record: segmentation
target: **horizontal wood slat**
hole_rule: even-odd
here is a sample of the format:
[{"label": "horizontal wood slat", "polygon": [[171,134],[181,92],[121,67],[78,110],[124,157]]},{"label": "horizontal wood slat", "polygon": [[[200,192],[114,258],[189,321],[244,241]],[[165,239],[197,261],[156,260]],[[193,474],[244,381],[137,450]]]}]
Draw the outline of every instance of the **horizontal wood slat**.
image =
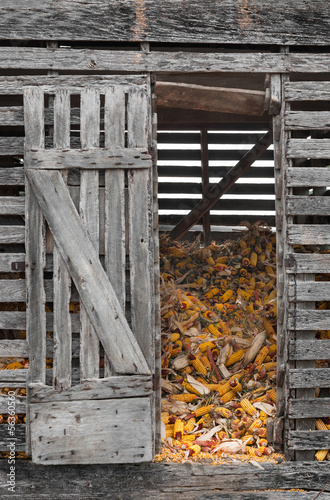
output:
[{"label": "horizontal wood slat", "polygon": [[330,431],[307,430],[309,431],[298,431],[290,430],[288,436],[288,446],[293,449],[300,450],[309,450],[330,449]]},{"label": "horizontal wood slat", "polygon": [[316,399],[306,400],[300,399],[294,399],[288,401],[288,417],[297,419],[306,418],[321,418],[328,417],[330,413],[330,398],[318,398]]},{"label": "horizontal wood slat", "polygon": [[151,376],[112,376],[108,378],[87,380],[70,388],[70,390],[64,390],[59,392],[50,387],[39,384],[30,384],[31,400],[32,403],[38,403],[64,401],[97,400],[119,398],[142,397],[152,394],[152,383]]},{"label": "horizontal wood slat", "polygon": [[298,281],[294,283],[289,283],[288,288],[288,294],[289,300],[293,302],[310,301],[330,301],[330,282],[316,282],[300,281],[296,280]]},{"label": "horizontal wood slat", "polygon": [[24,147],[24,138],[22,137],[0,137],[0,156],[2,156],[23,155]]},{"label": "horizontal wood slat", "polygon": [[[298,9],[282,0],[274,3],[270,0],[264,0],[262,4],[258,5],[257,16],[252,15],[253,11],[238,10],[237,3],[231,0],[216,0],[202,4],[196,0],[192,0],[188,10],[183,0],[161,4],[155,0],[150,0],[140,11],[134,0],[117,0],[110,3],[105,0],[94,1],[93,10],[88,2],[77,3],[72,0],[58,0],[56,11],[51,1],[33,0],[27,5],[21,0],[13,4],[10,0],[3,0],[0,11],[1,19],[1,38],[8,39],[61,40],[97,40],[129,42],[147,41],[151,42],[208,43],[252,44],[311,45],[328,45],[327,33],[329,28],[329,7],[321,0],[307,1],[300,5]],[[311,26],[310,13],[312,8],[314,22]],[[31,8],[35,14],[33,21],[31,19]],[[99,67],[97,58],[92,66]],[[20,22],[18,26],[14,21],[19,18]],[[49,68],[56,69],[56,65]]]},{"label": "horizontal wood slat", "polygon": [[23,186],[25,181],[24,172],[24,168],[22,167],[13,167],[11,168],[0,168],[0,184],[1,186],[5,185],[10,186]]},{"label": "horizontal wood slat", "polygon": [[291,388],[312,388],[321,387],[325,388],[330,386],[329,380],[330,374],[330,368],[301,368],[299,369],[291,369],[289,372],[289,384]]},{"label": "horizontal wood slat", "polygon": [[0,215],[24,215],[25,211],[25,201],[24,197],[1,196],[0,199]]},{"label": "horizontal wood slat", "polygon": [[[28,344],[26,340],[0,340],[0,357],[20,357],[29,358],[29,351]],[[72,341],[72,358],[79,358],[79,338],[73,338]],[[53,352],[54,344],[52,339],[46,339],[46,355],[49,359],[53,357]]]},{"label": "horizontal wood slat", "polygon": [[[16,424],[15,427],[15,451],[20,451],[25,452],[25,444],[26,424]],[[0,451],[8,451],[8,443],[12,442],[12,438],[8,432],[8,425],[0,425]]]},{"label": "horizontal wood slat", "polygon": [[23,226],[13,225],[15,226],[0,226],[0,243],[11,244],[16,244],[25,243],[25,227]]},{"label": "horizontal wood slat", "polygon": [[289,254],[286,263],[286,272],[289,273],[308,273],[306,274],[328,273],[330,268],[330,254],[297,254]]},{"label": "horizontal wood slat", "polygon": [[287,215],[330,215],[330,197],[328,196],[324,197],[320,196],[292,196],[288,195],[287,198]]},{"label": "horizontal wood slat", "polygon": [[290,341],[289,346],[289,358],[292,360],[309,360],[326,359],[330,359],[330,340],[321,340],[315,339],[313,340],[295,340]]},{"label": "horizontal wood slat", "polygon": [[330,93],[329,82],[325,81],[298,81],[296,82],[290,82],[286,83],[284,87],[285,92],[285,99],[292,102],[295,101],[326,101],[330,100]]},{"label": "horizontal wood slat", "polygon": [[330,139],[289,139],[287,149],[286,158],[302,158],[325,159],[330,159]]},{"label": "horizontal wood slat", "polygon": [[[15,396],[15,401],[14,399],[15,406],[15,410],[14,410],[16,414],[21,414],[26,412],[26,398],[21,396]],[[8,397],[4,395],[0,394],[0,414],[5,414],[9,413],[8,408],[9,403],[10,401]]]},{"label": "horizontal wood slat", "polygon": [[15,263],[22,263],[24,267],[25,265],[25,253],[0,253],[0,272],[8,273],[11,272],[17,272],[17,269],[15,269]]},{"label": "horizontal wood slat", "polygon": [[[26,326],[26,313],[19,311],[0,311],[0,329],[25,330]],[[72,331],[77,334],[80,330],[80,323],[79,314],[74,313],[70,315],[72,326]],[[53,313],[46,313],[46,326],[48,331],[53,331]]]},{"label": "horizontal wood slat", "polygon": [[285,113],[285,128],[292,130],[316,130],[320,129],[325,130],[330,130],[330,111],[291,111]]},{"label": "horizontal wood slat", "polygon": [[310,225],[298,224],[294,225],[290,224],[288,226],[288,243],[292,245],[298,244],[303,245],[330,245],[330,225]]},{"label": "horizontal wood slat", "polygon": [[330,310],[310,311],[306,311],[297,309],[295,312],[289,312],[288,319],[288,328],[292,330],[326,330],[330,329]]},{"label": "horizontal wood slat", "polygon": [[33,150],[26,152],[25,157],[28,168],[47,169],[66,169],[70,168],[89,169],[128,168],[150,168],[152,165],[151,157],[146,150],[141,148],[127,149],[122,148],[114,149],[87,148],[82,150],[54,149],[45,149],[37,151]]},{"label": "horizontal wood slat", "polygon": [[325,168],[319,167],[309,168],[310,167],[303,168],[296,167],[292,168],[287,168],[287,187],[324,187],[330,185],[330,168]]}]

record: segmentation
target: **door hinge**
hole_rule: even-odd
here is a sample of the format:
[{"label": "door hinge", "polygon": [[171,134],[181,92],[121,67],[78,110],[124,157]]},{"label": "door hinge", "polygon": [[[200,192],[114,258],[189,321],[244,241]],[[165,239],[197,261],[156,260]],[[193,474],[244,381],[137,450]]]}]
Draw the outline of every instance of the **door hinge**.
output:
[{"label": "door hinge", "polygon": [[11,267],[12,270],[15,271],[25,271],[25,261],[20,261],[22,262],[12,262]]}]

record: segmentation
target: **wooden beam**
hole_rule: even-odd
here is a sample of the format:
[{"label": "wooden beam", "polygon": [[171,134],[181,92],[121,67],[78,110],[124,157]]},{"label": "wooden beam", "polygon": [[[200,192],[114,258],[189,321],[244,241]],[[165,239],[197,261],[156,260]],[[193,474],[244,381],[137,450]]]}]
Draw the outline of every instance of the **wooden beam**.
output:
[{"label": "wooden beam", "polygon": [[219,183],[215,185],[191,211],[191,212],[184,217],[175,228],[171,231],[170,236],[173,239],[179,239],[197,222],[203,217],[206,212],[212,208],[222,195],[226,193],[239,177],[244,174],[247,169],[263,154],[272,143],[272,134],[270,131],[260,138],[260,139],[252,149],[243,156],[241,160],[237,163]]},{"label": "wooden beam", "polygon": [[197,110],[235,114],[244,114],[261,116],[264,112],[263,105],[265,98],[265,91],[230,88],[199,85],[183,83],[165,82],[157,82],[155,90],[157,97],[157,105],[161,107],[170,108],[192,109]]}]

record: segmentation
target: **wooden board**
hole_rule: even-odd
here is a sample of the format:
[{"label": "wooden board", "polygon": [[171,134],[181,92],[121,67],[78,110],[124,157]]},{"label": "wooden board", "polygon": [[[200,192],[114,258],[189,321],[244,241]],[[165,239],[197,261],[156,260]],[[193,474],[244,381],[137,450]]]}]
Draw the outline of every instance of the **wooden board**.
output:
[{"label": "wooden board", "polygon": [[[152,460],[151,431],[151,411],[149,398],[130,398],[117,400],[56,402],[50,403],[31,403],[31,430],[34,437],[32,444],[32,458],[35,463],[44,464],[71,464],[76,462],[81,464],[114,463],[132,463]],[[53,415],[50,423],[48,415]],[[81,442],[85,443],[82,448]],[[127,433],[129,429],[129,440]]]},{"label": "wooden board", "polygon": [[328,159],[330,156],[330,139],[291,139],[288,144],[287,151],[287,158],[303,158],[324,159]]},{"label": "wooden board", "polygon": [[291,340],[289,344],[289,355],[290,359],[295,360],[305,360],[330,359],[330,340],[322,340],[315,339],[311,340]]},{"label": "wooden board", "polygon": [[[19,311],[0,311],[0,329],[26,330],[26,313]],[[80,323],[79,314],[75,314],[71,314],[72,331],[76,333],[80,331]],[[53,313],[46,313],[46,325],[47,331],[53,331]]]},{"label": "wooden board", "polygon": [[289,418],[299,419],[310,418],[322,418],[327,417],[330,413],[330,398],[320,398],[316,399],[305,400],[301,399],[295,399],[289,400],[288,405],[288,414]]},{"label": "wooden board", "polygon": [[[329,385],[330,368],[298,368],[296,369],[291,369],[289,373],[290,378],[289,383],[290,387],[295,388],[305,388],[328,387]],[[325,359],[323,357],[318,359]],[[308,359],[307,357],[303,359]]]},{"label": "wooden board", "polygon": [[290,431],[288,445],[294,449],[309,450],[330,449],[330,431],[307,430],[309,431]]},{"label": "wooden board", "polygon": [[293,245],[297,244],[304,245],[330,245],[330,227],[327,225],[322,225],[292,224],[288,224],[288,240],[289,244]]},{"label": "wooden board", "polygon": [[[330,130],[330,111],[289,111],[285,116],[285,128],[292,130],[311,130],[315,129]],[[316,88],[317,93],[317,82],[313,82]]]},{"label": "wooden board", "polygon": [[288,296],[289,300],[294,302],[311,301],[330,301],[330,282],[297,281],[296,283],[290,283],[288,289]]},{"label": "wooden board", "polygon": [[330,268],[330,255],[324,254],[289,254],[288,259],[286,263],[286,271],[289,273],[297,272],[298,273],[328,273]]},{"label": "wooden board", "polygon": [[[1,38],[8,39],[63,40],[96,40],[136,42],[140,41],[153,42],[201,43],[205,44],[216,43],[270,44],[291,45],[301,44],[306,45],[328,45],[329,7],[321,0],[307,1],[297,6],[281,0],[275,3],[269,0],[258,0],[253,6],[237,3],[233,0],[207,0],[202,4],[196,0],[191,1],[188,8],[183,0],[176,1],[170,0],[163,4],[153,0],[145,4],[138,4],[132,0],[117,0],[109,4],[106,0],[82,1],[77,4],[72,0],[59,0],[55,9],[51,0],[34,0],[27,5],[23,0],[17,0],[14,5],[10,0],[4,0],[1,6]],[[313,24],[310,20],[311,11],[313,15]],[[31,8],[35,14],[31,20]],[[15,22],[19,17],[20,23]]]},{"label": "wooden board", "polygon": [[295,82],[288,82],[285,86],[285,99],[290,102],[299,101],[330,101],[330,94],[329,83],[326,81],[297,81]]},{"label": "wooden board", "polygon": [[326,330],[330,329],[330,310],[306,311],[297,309],[296,311],[290,311],[288,318],[288,328],[292,330]]},{"label": "wooden board", "polygon": [[288,195],[287,198],[287,211],[288,215],[330,215],[330,197],[318,196],[300,196]]},{"label": "wooden board", "polygon": [[316,168],[318,167],[310,168],[309,167],[303,168],[296,167],[288,169],[287,174],[287,187],[322,187],[330,185],[330,169],[326,168]]},{"label": "wooden board", "polygon": [[[14,410],[16,414],[21,414],[26,412],[26,397],[20,396],[15,396],[15,410]],[[8,409],[9,401],[8,396],[7,396],[0,394],[0,414],[8,414]]]}]

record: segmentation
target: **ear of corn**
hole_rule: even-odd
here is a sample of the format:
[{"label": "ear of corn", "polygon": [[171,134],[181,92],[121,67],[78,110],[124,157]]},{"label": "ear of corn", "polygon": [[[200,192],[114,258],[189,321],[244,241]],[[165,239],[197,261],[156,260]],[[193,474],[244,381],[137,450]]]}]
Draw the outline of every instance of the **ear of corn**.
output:
[{"label": "ear of corn", "polygon": [[256,415],[257,413],[257,412],[256,408],[252,405],[248,399],[244,399],[244,397],[240,402],[241,405],[245,412],[252,416]]},{"label": "ear of corn", "polygon": [[232,365],[240,360],[243,356],[246,350],[240,349],[239,350],[235,352],[232,354],[231,355],[225,363],[226,368],[227,367]]},{"label": "ear of corn", "polygon": [[175,439],[180,440],[182,439],[184,427],[184,423],[181,419],[177,418],[174,424],[173,433]]},{"label": "ear of corn", "polygon": [[197,418],[208,413],[214,408],[214,404],[210,404],[212,405],[202,406],[196,410],[194,412],[195,417]]}]

